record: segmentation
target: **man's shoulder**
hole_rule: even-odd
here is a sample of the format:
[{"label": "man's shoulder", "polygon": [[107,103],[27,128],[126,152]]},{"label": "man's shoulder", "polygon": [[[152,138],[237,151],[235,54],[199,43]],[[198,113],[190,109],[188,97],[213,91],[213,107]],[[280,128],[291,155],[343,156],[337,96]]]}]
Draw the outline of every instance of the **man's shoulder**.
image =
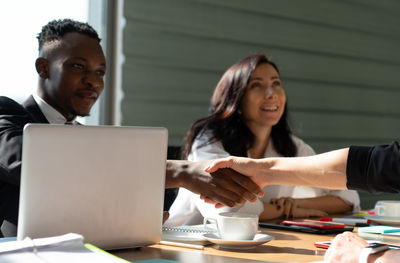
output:
[{"label": "man's shoulder", "polygon": [[0,96],[0,127],[4,128],[17,126],[15,127],[23,127],[27,123],[36,122],[34,118],[25,107],[12,99],[4,96]]},{"label": "man's shoulder", "polygon": [[24,113],[26,112],[24,107],[20,104],[14,100],[8,97],[4,96],[0,96],[0,114],[13,114]]},{"label": "man's shoulder", "polygon": [[8,123],[9,122],[16,122],[24,124],[25,123],[48,123],[48,122],[38,105],[32,96],[29,97],[21,104],[7,97],[0,96],[0,120],[4,120]]}]

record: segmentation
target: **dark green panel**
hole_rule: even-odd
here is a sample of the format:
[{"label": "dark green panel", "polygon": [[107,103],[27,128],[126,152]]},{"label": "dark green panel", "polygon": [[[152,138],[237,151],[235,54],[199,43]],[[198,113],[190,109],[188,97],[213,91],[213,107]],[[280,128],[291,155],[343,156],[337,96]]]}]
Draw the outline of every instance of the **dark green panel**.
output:
[{"label": "dark green panel", "polygon": [[369,87],[398,89],[400,81],[400,65],[395,65],[376,60],[368,60],[345,56],[339,56],[314,52],[303,52],[299,50],[286,49],[282,47],[269,47],[268,45],[260,46],[252,44],[232,42],[223,40],[192,37],[186,35],[162,34],[157,35],[158,41],[154,41],[155,36],[133,32],[135,38],[125,39],[125,46],[134,46],[139,48],[130,50],[126,54],[127,58],[132,57],[131,60],[146,59],[156,65],[161,64],[168,66],[195,69],[201,71],[223,71],[231,64],[241,58],[253,53],[262,52],[269,54],[280,66],[283,77],[300,78],[300,79],[324,81],[355,85],[361,85]]},{"label": "dark green panel", "polygon": [[[294,49],[300,51],[322,52],[333,55],[354,56],[364,59],[368,59],[398,63],[399,54],[391,51],[396,48],[400,35],[400,29],[394,24],[399,21],[398,17],[387,16],[387,13],[381,13],[366,9],[362,13],[357,6],[340,3],[331,3],[327,1],[308,1],[313,7],[306,5],[302,2],[298,4],[294,1],[285,4],[280,1],[263,1],[256,5],[252,5],[240,0],[240,6],[235,6],[229,1],[212,1],[209,5],[189,2],[169,1],[170,5],[158,8],[166,2],[151,1],[154,8],[154,15],[150,16],[141,10],[142,6],[138,6],[136,12],[132,12],[126,15],[136,23],[131,30],[127,24],[127,32],[147,32],[151,31],[163,34],[178,34],[216,39],[256,45],[266,45]],[[335,16],[340,15],[340,20]],[[384,17],[385,22],[380,20]]]},{"label": "dark green panel", "polygon": [[328,113],[333,112],[343,112],[357,114],[365,114],[379,116],[383,115],[396,117],[400,117],[400,108],[398,103],[400,96],[400,89],[396,90],[392,89],[385,89],[377,87],[359,86],[347,84],[335,83],[330,83],[306,80],[290,79],[283,79],[283,84],[291,107],[311,111],[324,111]]},{"label": "dark green panel", "polygon": [[301,136],[302,139],[314,149],[316,153],[322,153],[338,149],[347,148],[353,145],[363,146],[384,145],[390,144],[394,140],[390,139],[368,139],[352,138],[348,139],[338,138],[314,138],[306,136]]},{"label": "dark green panel", "polygon": [[323,112],[305,111],[293,109],[291,113],[291,117],[294,121],[296,129],[300,129],[302,135],[317,138],[336,138],[353,139],[351,138],[368,139],[375,138],[380,139],[399,138],[400,123],[400,119],[389,116],[379,116],[357,115],[342,113],[333,113],[327,114]]},{"label": "dark green panel", "polygon": [[124,14],[127,20],[123,41],[125,60],[123,71],[123,85],[124,97],[122,103],[123,124],[165,126],[170,130],[170,144],[180,144],[190,124],[196,119],[206,114],[210,96],[222,73],[237,60],[256,52],[267,53],[278,63],[289,100],[293,126],[296,133],[319,152],[355,144],[367,145],[385,143],[398,138],[400,109],[397,102],[400,90],[400,29],[399,2],[391,0],[377,1],[367,0],[325,1],[311,0],[297,1],[283,0],[279,1],[205,0],[156,0],[148,1],[130,0],[125,2]]},{"label": "dark green panel", "polygon": [[[124,83],[131,86],[131,90],[138,90],[138,96],[143,96],[150,92],[160,92],[163,94],[170,94],[172,99],[176,95],[182,99],[195,99],[199,93],[206,93],[207,99],[210,97],[220,77],[220,73],[208,71],[200,71],[195,69],[158,65],[142,63],[138,60],[137,60],[124,68],[125,75],[124,79]],[[131,72],[141,72],[141,74],[135,74]],[[180,95],[176,93],[180,92],[185,93]],[[140,88],[142,87],[146,87],[146,89]],[[167,99],[170,97],[165,97],[163,98]],[[131,94],[127,94],[128,97]],[[190,96],[191,94],[196,96]]]}]

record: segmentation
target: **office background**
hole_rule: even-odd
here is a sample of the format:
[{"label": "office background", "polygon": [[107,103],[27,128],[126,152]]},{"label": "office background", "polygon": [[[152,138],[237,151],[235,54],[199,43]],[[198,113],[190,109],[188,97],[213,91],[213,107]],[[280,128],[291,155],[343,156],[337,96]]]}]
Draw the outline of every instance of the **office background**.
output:
[{"label": "office background", "polygon": [[[36,1],[18,0],[2,3],[0,20],[5,24],[11,24],[5,34],[12,40],[0,43],[2,51],[18,50],[18,59],[11,58],[2,68],[5,83],[0,90],[3,96],[9,91],[26,86],[31,90],[19,98],[20,102],[36,88],[36,77],[33,66],[37,50],[35,37],[41,26],[50,20],[68,17],[89,22],[100,34],[107,59],[106,89],[91,111],[91,116],[81,121],[88,125],[95,124],[163,126],[169,129],[169,145],[182,146],[184,136],[190,125],[195,119],[207,115],[209,100],[214,88],[224,71],[232,64],[250,54],[265,53],[278,64],[288,99],[291,125],[295,134],[312,146],[318,153],[348,146],[352,144],[365,145],[386,144],[400,139],[400,109],[398,101],[400,97],[400,2],[396,0],[249,0],[80,0],[71,5],[69,0]],[[391,195],[372,196],[361,193],[363,207],[368,208],[378,199],[390,199],[399,197]],[[34,80],[22,85],[14,81],[23,73],[25,80],[32,72]],[[87,21],[82,14],[66,15],[66,1],[77,13],[88,12]],[[40,27],[29,33],[23,33],[34,22],[39,22]],[[29,62],[25,52],[31,48],[35,54]],[[15,40],[22,34],[35,43]]]}]

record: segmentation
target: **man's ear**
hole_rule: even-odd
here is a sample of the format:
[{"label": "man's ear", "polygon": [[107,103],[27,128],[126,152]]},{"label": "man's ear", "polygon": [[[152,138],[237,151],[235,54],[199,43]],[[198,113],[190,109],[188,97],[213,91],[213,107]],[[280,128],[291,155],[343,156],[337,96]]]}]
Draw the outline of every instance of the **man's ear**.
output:
[{"label": "man's ear", "polygon": [[40,57],[36,59],[35,66],[38,73],[40,77],[40,78],[45,79],[49,77],[49,62],[47,59]]}]

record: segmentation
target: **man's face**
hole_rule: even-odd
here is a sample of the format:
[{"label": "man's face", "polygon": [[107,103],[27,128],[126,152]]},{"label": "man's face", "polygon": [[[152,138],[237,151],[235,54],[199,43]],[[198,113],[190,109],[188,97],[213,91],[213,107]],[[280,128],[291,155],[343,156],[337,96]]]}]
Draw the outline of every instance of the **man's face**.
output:
[{"label": "man's face", "polygon": [[[103,79],[106,69],[105,58],[99,42],[95,39],[79,33],[68,33],[60,40],[43,47],[45,60],[40,58],[36,62],[37,69],[41,78],[41,84],[39,88],[39,95],[48,103],[62,114],[69,120],[77,116],[87,116],[91,108],[104,89],[104,83]],[[44,65],[45,74],[41,74]]]}]

